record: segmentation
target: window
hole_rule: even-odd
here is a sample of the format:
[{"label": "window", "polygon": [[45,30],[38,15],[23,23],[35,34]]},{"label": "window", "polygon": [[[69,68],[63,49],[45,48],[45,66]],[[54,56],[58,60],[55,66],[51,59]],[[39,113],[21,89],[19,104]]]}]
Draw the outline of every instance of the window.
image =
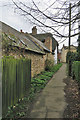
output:
[{"label": "window", "polygon": [[45,39],[43,39],[42,42],[45,43]]}]

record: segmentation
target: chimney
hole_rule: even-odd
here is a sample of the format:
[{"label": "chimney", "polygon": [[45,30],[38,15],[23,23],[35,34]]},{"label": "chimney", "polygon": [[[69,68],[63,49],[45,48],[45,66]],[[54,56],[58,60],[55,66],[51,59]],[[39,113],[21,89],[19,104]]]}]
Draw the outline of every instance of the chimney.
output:
[{"label": "chimney", "polygon": [[35,25],[32,29],[32,35],[36,35],[37,33],[37,29]]},{"label": "chimney", "polygon": [[45,40],[45,43],[44,43],[46,47],[50,50],[51,53],[52,51],[52,38],[51,37],[47,37]]},{"label": "chimney", "polygon": [[23,33],[23,30],[21,28],[20,32]]}]

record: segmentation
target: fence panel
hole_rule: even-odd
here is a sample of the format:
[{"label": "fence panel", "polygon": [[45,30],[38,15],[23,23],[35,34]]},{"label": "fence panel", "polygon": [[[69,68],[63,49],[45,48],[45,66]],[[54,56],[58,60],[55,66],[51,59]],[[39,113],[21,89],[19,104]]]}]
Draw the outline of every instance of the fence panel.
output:
[{"label": "fence panel", "polygon": [[20,99],[23,97],[24,97],[24,95],[28,93],[30,87],[31,79],[31,60],[23,59],[15,59],[11,57],[4,57],[2,60],[2,109],[3,117],[4,117],[8,110],[8,107],[15,105],[19,100]]}]

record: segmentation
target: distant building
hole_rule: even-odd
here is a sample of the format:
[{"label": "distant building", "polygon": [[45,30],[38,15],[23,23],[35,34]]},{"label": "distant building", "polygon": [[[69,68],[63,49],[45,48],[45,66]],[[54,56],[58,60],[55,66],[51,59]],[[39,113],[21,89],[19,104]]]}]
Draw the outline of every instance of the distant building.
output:
[{"label": "distant building", "polygon": [[54,64],[57,64],[58,56],[58,48],[59,44],[58,43],[55,39],[51,33],[49,33],[37,34],[37,29],[35,25],[32,29],[32,31],[31,35],[32,35],[44,44],[44,46],[46,46],[52,53],[53,54],[54,54],[53,58],[54,56]]},{"label": "distant building", "polygon": [[61,62],[61,49],[59,49],[58,52],[58,62]]},{"label": "distant building", "polygon": [[[64,46],[64,44],[61,50],[61,62],[65,62],[64,63],[66,62],[66,56],[69,50],[69,47],[68,46]],[[76,46],[71,45],[70,48],[71,53],[72,52],[76,52],[77,51]]]}]

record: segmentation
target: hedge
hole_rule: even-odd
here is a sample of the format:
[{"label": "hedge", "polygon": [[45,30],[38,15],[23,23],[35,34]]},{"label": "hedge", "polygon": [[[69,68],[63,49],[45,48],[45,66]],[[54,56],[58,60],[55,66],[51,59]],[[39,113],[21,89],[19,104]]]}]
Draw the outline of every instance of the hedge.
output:
[{"label": "hedge", "polygon": [[80,61],[75,61],[74,63],[73,61],[72,70],[72,77],[75,78],[80,84]]},{"label": "hedge", "polygon": [[69,61],[73,61],[71,62],[78,60],[78,53],[76,52],[70,52],[70,50],[67,54],[66,59],[66,63],[68,63]]},{"label": "hedge", "polygon": [[68,63],[68,75],[71,76],[72,72],[72,66],[73,62],[78,60],[78,53],[76,52],[77,53],[71,52],[69,51],[67,54],[66,59],[66,63]]}]

